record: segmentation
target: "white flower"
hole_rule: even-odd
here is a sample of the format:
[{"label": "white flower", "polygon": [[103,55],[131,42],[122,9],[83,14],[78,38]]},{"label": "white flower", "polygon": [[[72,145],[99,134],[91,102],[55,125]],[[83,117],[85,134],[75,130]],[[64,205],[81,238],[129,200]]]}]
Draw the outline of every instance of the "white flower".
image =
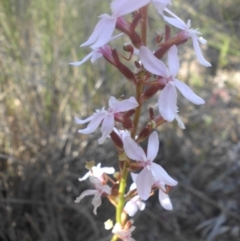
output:
[{"label": "white flower", "polygon": [[136,240],[131,237],[131,233],[135,230],[135,226],[132,226],[128,229],[123,229],[119,223],[116,223],[112,231],[112,233],[113,233],[119,237],[122,241],[134,241]]},{"label": "white flower", "polygon": [[201,64],[207,67],[209,67],[212,65],[203,57],[199,44],[199,42],[203,44],[207,44],[207,40],[203,38],[198,36],[199,35],[202,33],[197,30],[198,29],[192,29],[191,26],[191,20],[188,20],[187,24],[184,23],[183,20],[182,20],[170,11],[168,11],[174,18],[163,16],[165,21],[174,26],[184,31],[181,34],[185,36],[185,38],[192,38],[193,45],[196,55],[198,59]]},{"label": "white flower", "polygon": [[100,20],[95,27],[95,28],[92,34],[87,41],[82,44],[81,47],[86,46],[90,46],[90,44],[92,48],[98,48],[103,46],[109,42],[110,41],[115,28],[118,17],[128,14],[135,11],[149,3],[149,0],[116,0],[111,3],[112,16],[111,14],[111,16],[107,14],[103,14],[99,16]]},{"label": "white flower", "polygon": [[135,182],[137,187],[138,194],[142,200],[147,200],[151,192],[152,186],[157,178],[167,185],[174,186],[178,183],[174,179],[170,177],[164,169],[159,165],[153,162],[157,155],[159,148],[159,141],[157,133],[155,131],[149,136],[147,152],[147,156],[141,147],[130,137],[125,137],[123,142],[126,155],[133,160],[139,162],[143,169],[138,175]]},{"label": "white flower", "polygon": [[91,176],[90,175],[89,179],[94,185],[95,186],[95,190],[86,190],[74,201],[77,203],[78,203],[86,196],[90,195],[94,195],[94,197],[92,201],[92,203],[94,207],[93,213],[96,215],[97,213],[97,208],[101,205],[102,201],[101,202],[101,197],[103,194],[107,194],[110,195],[111,193],[111,188],[107,185],[102,185],[101,181],[95,177]]},{"label": "white flower", "polygon": [[177,93],[176,88],[181,92],[183,96],[193,103],[197,105],[203,104],[206,102],[202,98],[198,96],[184,83],[176,78],[179,70],[179,65],[178,52],[177,48],[174,44],[168,51],[168,67],[160,60],[155,57],[151,51],[144,46],[141,46],[140,51],[140,57],[141,61],[144,66],[144,68],[153,74],[163,77],[159,81],[161,85],[165,85],[159,97],[158,101],[159,111],[164,119],[169,122],[173,121],[174,118],[176,118],[177,102]]},{"label": "white flower", "polygon": [[118,101],[115,97],[111,96],[109,100],[109,106],[108,110],[105,110],[104,107],[100,110],[96,110],[96,112],[91,116],[84,120],[79,119],[75,116],[75,122],[78,124],[83,124],[89,122],[90,122],[87,127],[88,128],[78,130],[79,133],[85,134],[89,134],[94,132],[101,123],[102,123],[101,132],[102,132],[102,136],[98,141],[99,144],[103,144],[103,143],[111,132],[113,131],[114,125],[114,116],[119,114],[119,113],[128,111],[137,107],[138,103],[134,97],[130,97],[129,99]]},{"label": "white flower", "polygon": [[98,178],[102,183],[103,179],[103,174],[105,173],[109,174],[113,174],[115,171],[116,170],[112,167],[101,167],[101,163],[98,163],[97,166],[93,166],[90,171],[85,174],[82,178],[79,178],[79,181],[87,180],[86,179],[91,176]]}]

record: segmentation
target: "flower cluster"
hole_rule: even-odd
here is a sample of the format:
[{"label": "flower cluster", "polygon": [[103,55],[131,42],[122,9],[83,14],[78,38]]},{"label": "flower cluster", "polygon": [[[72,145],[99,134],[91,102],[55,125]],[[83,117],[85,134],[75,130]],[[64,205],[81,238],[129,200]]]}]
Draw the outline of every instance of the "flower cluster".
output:
[{"label": "flower cluster", "polygon": [[[187,20],[187,24],[169,9],[172,0],[115,0],[110,4],[111,14],[103,14],[99,16],[99,21],[87,41],[83,43],[81,47],[89,46],[92,50],[86,57],[79,61],[70,63],[75,66],[80,66],[89,59],[93,62],[102,57],[122,74],[136,88],[136,95],[128,98],[117,98],[110,96],[108,103],[108,108],[103,107],[95,111],[93,115],[84,119],[75,118],[75,122],[80,125],[88,123],[86,127],[77,131],[82,134],[91,134],[101,125],[101,136],[97,143],[102,144],[110,139],[115,144],[118,155],[119,171],[115,172],[114,167],[102,167],[99,163],[96,167],[93,163],[86,165],[89,170],[79,181],[89,178],[95,189],[85,190],[75,201],[80,202],[85,196],[94,195],[92,202],[94,208],[93,212],[97,215],[97,209],[101,204],[101,198],[106,197],[116,208],[116,222],[112,231],[114,235],[113,240],[133,241],[132,232],[135,228],[128,216],[132,217],[140,210],[144,210],[146,200],[158,190],[159,201],[162,207],[167,210],[172,210],[173,206],[168,193],[178,183],[160,165],[154,162],[157,157],[160,145],[157,127],[166,122],[171,122],[176,119],[180,128],[184,130],[185,126],[178,114],[179,110],[177,104],[177,89],[187,99],[195,105],[201,105],[206,102],[200,97],[186,84],[177,78],[180,66],[178,48],[188,40],[192,40],[195,53],[200,64],[207,67],[212,66],[203,56],[199,43],[206,44],[206,40],[200,37],[201,33],[196,29],[191,29],[191,21]],[[151,3],[157,11],[160,19],[166,23],[164,38],[156,35],[156,47],[155,51],[148,49],[146,42],[147,18],[147,10]],[[131,55],[135,54],[139,61],[134,61],[136,68],[132,70],[122,61],[123,55],[110,45],[113,39],[126,37],[130,40],[131,44],[124,44],[123,49],[130,53],[130,57],[124,60],[132,61]],[[149,117],[147,123],[140,128],[140,116],[146,114],[142,112],[142,107],[145,101],[153,97],[158,92],[160,92],[158,99],[158,114],[154,113],[153,108],[149,108]],[[131,173],[133,182],[128,192],[126,192],[126,184],[127,176]],[[168,23],[181,30],[173,38]],[[141,146],[141,142],[148,137],[148,144],[146,152]],[[126,21],[125,15],[132,13],[132,21]],[[119,35],[113,36],[115,30],[121,31]],[[161,60],[166,54],[167,64]],[[108,176],[113,173],[113,177]],[[140,24],[141,28],[137,28]]]}]

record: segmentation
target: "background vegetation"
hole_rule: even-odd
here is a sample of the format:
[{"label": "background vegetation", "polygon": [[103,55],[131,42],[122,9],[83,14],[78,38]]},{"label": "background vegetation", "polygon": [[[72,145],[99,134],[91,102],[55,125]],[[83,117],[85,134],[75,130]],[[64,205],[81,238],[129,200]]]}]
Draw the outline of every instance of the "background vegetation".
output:
[{"label": "background vegetation", "polygon": [[[69,62],[81,59],[89,52],[88,48],[77,48],[90,35],[101,13],[108,12],[109,1],[43,0],[0,0],[0,234],[0,240],[7,241],[60,241],[77,240],[102,241],[110,239],[109,232],[104,230],[103,222],[114,216],[114,211],[105,201],[96,218],[92,213],[92,207],[88,198],[76,206],[74,199],[87,187],[88,183],[79,183],[78,179],[86,172],[84,165],[85,161],[95,160],[106,166],[111,164],[117,154],[112,145],[97,146],[95,135],[86,136],[77,134],[77,127],[72,119],[74,115],[85,117],[92,113],[94,109],[104,105],[110,95],[131,94],[131,88],[128,82],[110,66],[102,60],[93,65],[88,63],[78,68],[69,66]],[[175,179],[179,180],[179,184],[171,193],[174,209],[171,213],[161,208],[156,195],[147,202],[147,209],[136,216],[135,222],[138,227],[134,234],[137,240],[162,241],[201,240],[238,241],[240,234],[240,177],[240,51],[239,45],[240,29],[240,4],[233,0],[199,1],[180,1],[174,1],[173,10],[185,19],[192,18],[192,25],[200,30],[209,41],[205,54],[214,67],[207,70],[197,64],[190,41],[181,51],[181,72],[179,78],[189,83],[206,101],[205,106],[198,108],[179,97],[181,114],[187,130],[182,131],[174,124],[165,124],[160,130],[161,146],[158,161]],[[152,8],[150,12],[149,31],[161,31],[163,24],[157,18],[156,14]],[[149,43],[155,36],[149,35]]]}]

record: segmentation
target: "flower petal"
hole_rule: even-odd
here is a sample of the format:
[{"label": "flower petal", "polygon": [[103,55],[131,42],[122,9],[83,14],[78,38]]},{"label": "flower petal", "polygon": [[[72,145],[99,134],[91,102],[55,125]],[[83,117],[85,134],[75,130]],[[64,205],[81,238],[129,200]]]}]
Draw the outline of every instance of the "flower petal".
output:
[{"label": "flower petal", "polygon": [[101,196],[98,194],[96,194],[93,199],[92,202],[92,203],[94,207],[93,213],[96,215],[97,215],[97,208],[101,205],[102,201],[101,200]]},{"label": "flower petal", "polygon": [[111,194],[111,190],[112,190],[110,186],[106,185],[103,185],[102,188],[102,193],[104,193],[110,195]]},{"label": "flower petal", "polygon": [[165,193],[160,189],[159,190],[159,199],[160,203],[164,209],[165,208],[167,210],[172,210],[173,208],[171,201],[168,195]]},{"label": "flower petal", "polygon": [[139,146],[137,144],[130,136],[126,136],[123,141],[123,146],[127,156],[131,159],[137,161],[146,161],[146,155],[142,148]]},{"label": "flower petal", "polygon": [[152,161],[156,158],[159,148],[159,140],[158,135],[156,131],[154,131],[149,137],[148,144],[147,155],[147,159],[151,161]]},{"label": "flower petal", "polygon": [[176,112],[177,94],[175,86],[171,84],[167,84],[161,92],[161,93],[158,100],[159,110],[160,113],[165,120],[169,122],[173,121],[174,117],[175,119]]},{"label": "flower petal", "polygon": [[99,144],[103,144],[106,139],[111,132],[113,131],[114,123],[114,118],[113,114],[109,114],[107,115],[106,115],[103,121],[101,129],[102,135],[102,136],[98,141]]},{"label": "flower petal", "polygon": [[88,134],[94,132],[104,118],[106,114],[104,113],[106,112],[100,111],[96,113],[95,112],[90,122],[87,127],[88,128],[78,130],[78,132],[84,134]]},{"label": "flower petal", "polygon": [[113,112],[115,113],[124,112],[129,110],[134,109],[139,106],[138,102],[136,101],[135,97],[129,97],[131,98],[120,101],[116,101],[113,108]]},{"label": "flower petal", "polygon": [[[137,179],[138,174],[136,174],[131,172],[131,177],[134,183],[136,183],[136,179]],[[133,189],[130,189],[130,190],[133,190]],[[134,188],[134,189],[136,189]]]},{"label": "flower petal", "polygon": [[74,119],[77,125],[78,124],[84,124],[91,121],[92,120],[94,115],[93,115],[89,117],[84,120],[82,120],[76,117],[74,117]]},{"label": "flower petal", "polygon": [[101,168],[101,169],[103,173],[112,174],[116,171],[115,170],[113,167],[105,167]]},{"label": "flower petal", "polygon": [[91,63],[93,63],[98,59],[102,57],[103,55],[101,52],[95,51],[91,59]]},{"label": "flower petal", "polygon": [[176,46],[177,45],[174,45],[169,49],[168,54],[168,64],[170,72],[173,77],[177,77],[176,76],[178,73],[179,69],[179,65],[178,50]]},{"label": "flower petal", "polygon": [[158,13],[162,15],[165,8],[168,4],[171,4],[171,0],[152,0],[152,2],[154,6],[158,12]]},{"label": "flower petal", "polygon": [[90,175],[90,171],[86,173],[83,177],[78,179],[79,181],[83,181],[87,179]]},{"label": "flower petal", "polygon": [[80,47],[82,47],[92,45],[91,47],[93,48],[97,48],[101,47],[107,43],[108,43],[111,38],[112,35],[115,28],[116,22],[116,18],[114,18],[106,14],[104,14],[100,16],[101,20],[99,21],[95,27],[93,32],[87,41],[80,45]]},{"label": "flower petal", "polygon": [[178,182],[168,175],[168,173],[159,165],[155,163],[152,163],[151,168],[151,170],[153,174],[154,178],[156,181],[160,181],[165,184],[171,186],[176,186]]},{"label": "flower petal", "polygon": [[164,17],[163,15],[165,21],[174,26],[180,29],[185,30],[187,29],[187,25],[179,18],[174,18],[168,17],[164,15]]},{"label": "flower petal", "polygon": [[80,196],[76,198],[75,203],[79,203],[85,196],[91,195],[95,195],[97,192],[97,190],[86,190],[82,192]]},{"label": "flower petal", "polygon": [[153,182],[152,173],[147,168],[143,168],[143,169],[139,174],[136,180],[136,182],[138,194],[142,200],[147,200],[150,195],[151,191],[151,189]]},{"label": "flower petal", "polygon": [[175,79],[174,82],[175,85],[185,98],[192,102],[193,103],[197,105],[200,105],[205,103],[205,101],[200,97],[195,94],[186,84],[179,80]]},{"label": "flower petal", "polygon": [[101,181],[97,178],[93,176],[90,176],[89,178],[90,182],[94,184],[94,185],[97,190],[101,190],[102,186],[102,185]]},{"label": "flower petal", "polygon": [[140,200],[139,200],[136,202],[140,211],[144,210],[146,206],[146,204]]},{"label": "flower petal", "polygon": [[205,59],[203,56],[200,46],[199,47],[198,37],[194,35],[193,37],[192,35],[193,46],[197,57],[200,63],[201,64],[206,67],[211,67],[211,64],[206,60]]},{"label": "flower petal", "polygon": [[136,214],[138,210],[138,206],[137,206],[136,202],[130,200],[130,201],[127,202],[124,208],[124,211],[131,217],[132,217]]},{"label": "flower petal", "polygon": [[141,46],[139,51],[140,59],[142,63],[143,64],[145,69],[149,71],[151,73],[160,76],[167,77],[168,70],[166,66],[161,60],[157,59],[149,49],[144,46]]},{"label": "flower petal", "polygon": [[71,65],[75,66],[79,66],[83,64],[84,63],[94,55],[95,51],[93,51],[91,52],[80,61],[76,62],[74,62],[68,63]]},{"label": "flower petal", "polygon": [[145,6],[150,3],[150,0],[116,0],[111,3],[111,7],[113,14],[114,15],[120,17],[118,16],[122,16],[128,14],[137,10],[144,6]]}]

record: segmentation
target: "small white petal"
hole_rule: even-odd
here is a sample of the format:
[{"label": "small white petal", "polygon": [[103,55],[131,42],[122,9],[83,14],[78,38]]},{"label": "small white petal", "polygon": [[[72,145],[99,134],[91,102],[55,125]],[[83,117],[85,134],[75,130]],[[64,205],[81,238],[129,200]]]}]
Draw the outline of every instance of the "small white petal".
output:
[{"label": "small white petal", "polygon": [[207,40],[202,37],[198,37],[198,39],[202,44],[206,44],[207,42]]},{"label": "small white petal", "polygon": [[145,161],[147,160],[146,155],[142,148],[139,146],[138,145],[130,136],[126,136],[123,141],[124,151],[125,151],[127,156],[131,159],[137,161]]},{"label": "small white petal", "polygon": [[93,115],[89,117],[84,120],[82,120],[76,117],[74,117],[76,124],[84,124],[91,121],[93,117]]},{"label": "small white petal", "polygon": [[94,114],[92,119],[88,125],[85,129],[81,129],[77,131],[80,133],[85,134],[89,134],[94,132],[100,124],[104,118],[105,116],[105,112],[99,111],[101,112],[98,112]]},{"label": "small white petal", "polygon": [[177,45],[174,45],[169,49],[168,54],[168,64],[170,72],[173,77],[177,77],[176,76],[178,73],[179,69],[179,65],[178,50],[176,46]]},{"label": "small white petal", "polygon": [[103,120],[102,126],[101,128],[102,136],[98,141],[99,144],[103,144],[103,143],[111,132],[113,131],[114,123],[114,118],[113,114],[108,114],[110,115],[106,115]]},{"label": "small white petal", "polygon": [[76,198],[75,203],[79,203],[85,196],[91,195],[95,195],[97,192],[97,190],[84,190],[86,191],[82,192],[80,196]]},{"label": "small white petal", "polygon": [[176,113],[177,94],[175,86],[171,84],[167,84],[161,92],[161,93],[158,100],[159,110],[159,111],[161,115],[166,121],[171,122],[174,120]]},{"label": "small white petal", "polygon": [[160,189],[159,190],[159,199],[160,203],[164,209],[165,208],[167,210],[172,210],[173,208],[171,201],[168,195],[165,193]]},{"label": "small white petal", "polygon": [[185,126],[183,122],[178,114],[176,114],[176,117],[175,117],[178,123],[178,125],[181,129],[185,129]]},{"label": "small white petal", "polygon": [[143,64],[145,69],[149,71],[151,73],[160,76],[167,77],[168,70],[166,66],[161,60],[157,59],[149,49],[144,46],[141,46],[139,52],[140,59],[142,63]]},{"label": "small white petal", "polygon": [[147,159],[151,161],[152,161],[156,158],[159,148],[159,140],[158,135],[156,131],[154,131],[149,137],[148,144],[147,155]]},{"label": "small white petal", "polygon": [[210,67],[211,65],[207,60],[206,61],[202,54],[202,52],[199,45],[198,38],[197,36],[192,36],[193,46],[197,57],[200,63],[206,67]]},{"label": "small white petal", "polygon": [[96,194],[93,199],[92,202],[92,203],[94,207],[93,213],[96,215],[97,215],[97,208],[101,205],[102,201],[101,200],[101,196],[98,194]]},{"label": "small white petal", "polygon": [[187,29],[187,25],[179,18],[175,19],[177,18],[172,18],[165,16],[163,16],[165,21],[174,26],[180,29],[185,30]]},{"label": "small white petal", "polygon": [[151,170],[150,172],[147,168],[143,168],[143,169],[139,174],[136,180],[136,182],[138,194],[142,200],[147,200],[150,195],[151,191],[151,188],[153,184],[153,180]]},{"label": "small white petal", "polygon": [[200,97],[195,94],[186,84],[179,80],[175,79],[174,82],[175,85],[185,98],[192,102],[193,103],[197,105],[200,105],[205,103],[205,101]]},{"label": "small white petal", "polygon": [[100,15],[101,19],[97,24],[92,34],[87,41],[82,44],[81,47],[92,45],[91,47],[93,48],[97,48],[101,47],[110,41],[112,35],[115,28],[116,22],[116,18],[114,18],[106,14]]},{"label": "small white petal", "polygon": [[90,171],[86,173],[83,177],[78,179],[79,181],[83,181],[87,179],[90,175]]},{"label": "small white petal", "polygon": [[84,63],[94,55],[95,51],[93,51],[91,52],[80,61],[76,62],[69,63],[71,64],[69,65],[78,66],[79,66],[83,64]]},{"label": "small white petal", "polygon": [[124,210],[128,215],[132,217],[136,214],[138,210],[138,206],[137,206],[136,202],[130,200],[130,201],[127,202],[124,208]]},{"label": "small white petal", "polygon": [[136,97],[129,97],[131,98],[120,101],[117,101],[114,105],[113,109],[114,113],[123,112],[133,109],[135,109],[139,105],[135,98]]},{"label": "small white petal", "polygon": [[101,52],[95,51],[91,59],[91,63],[93,63],[98,59],[102,57],[103,55]]},{"label": "small white petal", "polygon": [[119,17],[130,13],[135,11],[150,3],[150,0],[116,0],[111,3],[111,8],[114,15]]},{"label": "small white petal", "polygon": [[160,181],[165,184],[171,186],[176,186],[178,182],[168,175],[168,173],[159,165],[155,163],[152,163],[152,166],[151,170],[153,174],[154,178],[154,180]]},{"label": "small white petal", "polygon": [[101,168],[101,169],[103,173],[112,174],[116,171],[115,170],[113,167],[105,167]]},{"label": "small white petal", "polygon": [[140,200],[138,200],[137,203],[139,210],[142,211],[145,209],[146,205],[145,203]]}]

